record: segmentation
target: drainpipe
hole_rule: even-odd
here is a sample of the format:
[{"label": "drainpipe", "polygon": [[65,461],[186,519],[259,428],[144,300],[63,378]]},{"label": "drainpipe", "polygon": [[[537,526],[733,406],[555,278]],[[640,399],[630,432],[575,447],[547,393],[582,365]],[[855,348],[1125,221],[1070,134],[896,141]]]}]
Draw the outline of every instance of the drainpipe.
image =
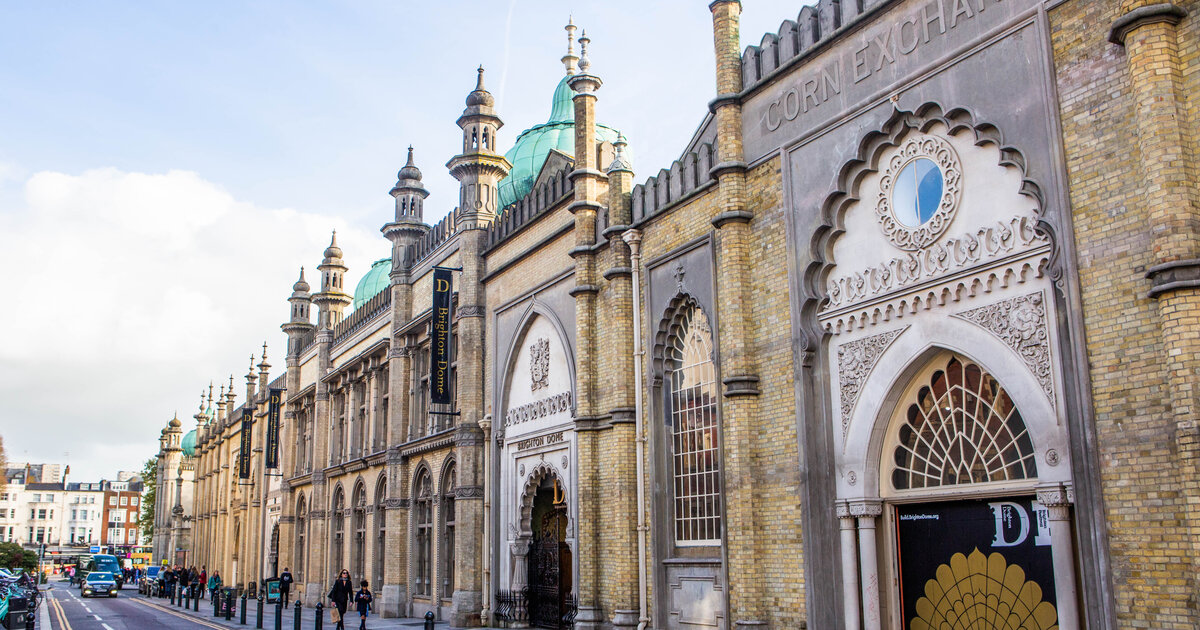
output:
[{"label": "drainpipe", "polygon": [[644,461],[646,440],[643,419],[643,366],[644,350],[642,344],[641,313],[641,300],[640,247],[642,236],[641,230],[631,229],[622,233],[622,239],[629,245],[631,252],[633,306],[635,405],[635,428],[637,495],[638,582],[639,594],[639,622],[637,630],[645,630],[649,623],[647,597],[646,538],[648,529],[646,524],[645,497],[646,475]]},{"label": "drainpipe", "polygon": [[491,455],[493,446],[491,441],[492,415],[487,413],[479,424],[484,434],[483,462],[484,466],[483,505],[483,533],[482,548],[484,553],[482,579],[482,604],[480,614],[481,625],[488,625],[490,612],[491,572],[492,555],[491,540],[492,518],[490,497],[492,489],[492,470]]}]

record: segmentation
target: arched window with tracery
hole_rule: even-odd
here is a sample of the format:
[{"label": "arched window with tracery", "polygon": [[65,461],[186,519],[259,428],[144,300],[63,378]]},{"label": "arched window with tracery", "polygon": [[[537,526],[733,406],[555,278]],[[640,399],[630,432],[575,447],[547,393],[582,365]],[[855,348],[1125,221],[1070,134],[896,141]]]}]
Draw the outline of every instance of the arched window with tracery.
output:
[{"label": "arched window with tracery", "polygon": [[330,557],[331,567],[334,572],[339,572],[343,567],[343,554],[345,535],[345,517],[344,513],[345,505],[344,495],[340,485],[335,491],[332,507],[332,519]]},{"label": "arched window with tracery", "polygon": [[387,523],[386,514],[386,491],[387,481],[386,477],[380,477],[377,483],[374,504],[375,527],[376,531],[373,570],[373,583],[377,589],[382,587],[384,580],[384,567],[385,563]]},{"label": "arched window with tracery", "polygon": [[298,506],[296,512],[296,538],[295,542],[296,546],[294,559],[295,571],[297,581],[303,582],[307,581],[304,576],[306,562],[307,550],[306,540],[307,536],[307,503],[302,495],[298,502]]},{"label": "arched window with tracery", "polygon": [[414,588],[414,595],[427,597],[431,596],[432,572],[433,513],[433,491],[431,475],[427,469],[421,469],[415,484],[415,540],[416,572]]},{"label": "arched window with tracery", "polygon": [[365,577],[365,555],[367,531],[366,522],[366,505],[365,488],[363,484],[359,482],[356,486],[352,496],[352,520],[353,530],[351,568],[352,575],[357,576],[357,580]]},{"label": "arched window with tracery", "polygon": [[450,599],[454,590],[455,534],[456,517],[455,512],[455,499],[457,484],[457,477],[455,464],[452,460],[447,466],[443,474],[442,487],[442,504],[443,534],[441,538],[441,551],[440,558],[441,570],[440,575],[442,586],[442,599]]},{"label": "arched window with tracery", "polygon": [[675,544],[682,546],[718,545],[721,539],[722,517],[720,478],[720,433],[718,419],[719,394],[713,357],[713,336],[707,316],[697,305],[691,304],[677,318],[667,341],[664,381],[668,384],[665,419],[671,448],[670,459],[672,482],[673,525]]},{"label": "arched window with tracery", "polygon": [[902,409],[903,413],[895,430],[895,445],[892,451],[892,484],[896,491],[967,484],[1021,480],[1037,477],[1032,440],[1024,421],[1009,395],[994,377],[975,364],[957,357],[951,357],[940,364]]}]

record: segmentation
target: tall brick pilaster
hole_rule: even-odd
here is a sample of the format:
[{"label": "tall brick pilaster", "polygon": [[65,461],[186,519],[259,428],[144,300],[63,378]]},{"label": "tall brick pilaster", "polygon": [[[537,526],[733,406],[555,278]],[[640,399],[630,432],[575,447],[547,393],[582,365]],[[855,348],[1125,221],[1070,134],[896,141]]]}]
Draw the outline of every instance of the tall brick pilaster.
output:
[{"label": "tall brick pilaster", "polygon": [[[1176,450],[1174,474],[1179,494],[1178,507],[1188,550],[1181,555],[1191,559],[1190,601],[1200,598],[1200,403],[1200,341],[1194,332],[1200,327],[1200,195],[1197,190],[1194,147],[1190,146],[1178,25],[1188,13],[1176,4],[1138,1],[1124,3],[1125,14],[1114,23],[1109,41],[1124,45],[1134,103],[1140,166],[1144,189],[1141,204],[1152,235],[1153,265],[1145,275],[1150,281],[1149,296],[1157,299],[1163,345],[1163,362],[1167,376]],[[1193,605],[1188,626],[1200,625],[1200,616]]]},{"label": "tall brick pilaster", "polygon": [[599,169],[595,138],[595,92],[603,84],[599,78],[589,73],[590,62],[587,56],[587,32],[579,39],[581,47],[580,72],[569,79],[569,85],[574,91],[575,168],[570,175],[574,183],[574,200],[568,208],[574,216],[574,246],[569,252],[575,263],[575,286],[571,291],[576,307],[576,401],[578,472],[578,563],[579,571],[577,629],[590,630],[607,621],[601,597],[600,554],[602,550],[600,531],[602,496],[599,454],[604,440],[610,439],[594,430],[603,412],[599,405],[596,300],[600,289],[596,250],[597,215],[600,208],[600,190],[607,177]]},{"label": "tall brick pilaster", "polygon": [[741,62],[739,46],[739,18],[742,5],[736,0],[717,0],[709,5],[713,17],[717,94],[711,105],[717,128],[716,164],[711,169],[718,182],[718,209],[711,223],[716,227],[718,342],[724,389],[723,424],[725,482],[727,517],[727,574],[730,580],[730,618],[737,626],[762,624],[762,573],[755,568],[756,536],[759,528],[755,520],[753,489],[754,430],[757,425],[759,392],[757,370],[749,345],[753,320],[750,296],[748,248],[751,244],[750,224],[754,217],[746,205],[746,173],[742,137],[742,107],[738,96],[742,89]]}]

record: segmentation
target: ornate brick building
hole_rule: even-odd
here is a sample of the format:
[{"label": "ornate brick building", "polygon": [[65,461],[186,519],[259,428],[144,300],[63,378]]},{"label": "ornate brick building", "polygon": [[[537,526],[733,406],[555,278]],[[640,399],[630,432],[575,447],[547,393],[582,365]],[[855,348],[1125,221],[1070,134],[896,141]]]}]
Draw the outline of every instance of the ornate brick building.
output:
[{"label": "ornate brick building", "polygon": [[[381,230],[393,248],[350,292],[336,237],[325,252],[314,293],[302,274],[291,295],[286,373],[269,385],[265,360],[247,376],[247,405],[235,408],[231,385],[199,419],[196,557],[246,583],[288,565],[307,604],[319,600],[341,567],[373,581],[385,615],[435,613],[460,627],[484,623],[592,628],[877,628],[969,626],[973,616],[1003,615],[1037,628],[1196,627],[1198,574],[1197,399],[1200,254],[1196,166],[1200,50],[1195,1],[1156,4],[1134,0],[822,0],[741,51],[737,1],[712,2],[717,94],[681,158],[636,186],[625,138],[597,122],[602,82],[571,42],[549,122],[526,131],[501,155],[502,120],[480,75],[459,119],[463,150],[446,165],[462,185],[456,209],[434,226],[424,223],[427,196],[412,151],[392,190],[396,212]],[[269,388],[284,389],[281,478],[268,477],[261,460]],[[451,272],[450,345],[442,358],[433,276]],[[253,446],[253,487],[235,485],[230,463],[245,443]],[[449,385],[451,402],[434,405],[429,392]]]}]

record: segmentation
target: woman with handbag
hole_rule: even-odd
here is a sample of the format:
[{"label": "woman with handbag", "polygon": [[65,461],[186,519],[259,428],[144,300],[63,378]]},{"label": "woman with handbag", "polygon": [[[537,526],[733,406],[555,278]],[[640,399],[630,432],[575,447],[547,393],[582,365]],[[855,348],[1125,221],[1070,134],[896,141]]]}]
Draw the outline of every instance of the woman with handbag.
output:
[{"label": "woman with handbag", "polygon": [[331,612],[336,609],[336,630],[344,630],[344,615],[347,609],[348,603],[354,593],[351,577],[348,570],[343,569],[334,583],[328,595],[328,597],[331,602]]}]

